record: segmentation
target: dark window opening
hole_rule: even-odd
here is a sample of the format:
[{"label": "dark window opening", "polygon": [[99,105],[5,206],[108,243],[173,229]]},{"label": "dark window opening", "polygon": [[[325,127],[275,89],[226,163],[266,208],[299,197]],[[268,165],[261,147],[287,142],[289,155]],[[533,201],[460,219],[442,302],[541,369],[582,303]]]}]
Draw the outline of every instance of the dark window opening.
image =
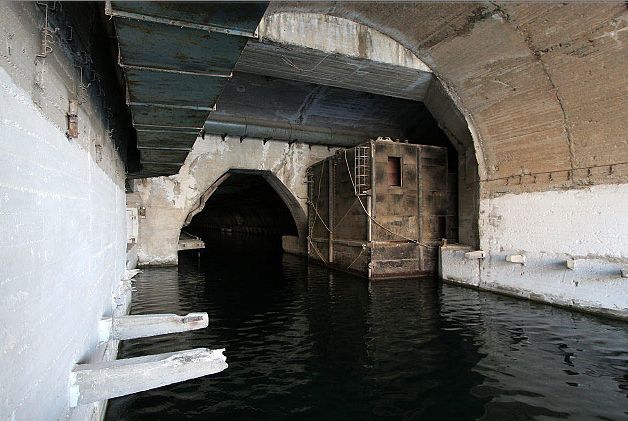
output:
[{"label": "dark window opening", "polygon": [[387,173],[388,185],[392,187],[401,187],[402,183],[401,170],[401,157],[388,157]]}]

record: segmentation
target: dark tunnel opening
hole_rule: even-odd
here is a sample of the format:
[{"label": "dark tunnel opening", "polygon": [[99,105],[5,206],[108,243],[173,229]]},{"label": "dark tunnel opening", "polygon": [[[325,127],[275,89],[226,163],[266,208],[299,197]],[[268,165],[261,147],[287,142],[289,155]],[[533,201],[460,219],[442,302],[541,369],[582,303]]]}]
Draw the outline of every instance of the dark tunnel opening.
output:
[{"label": "dark tunnel opening", "polygon": [[276,191],[265,179],[262,175],[236,172],[230,172],[228,178],[224,180],[207,200],[202,211],[195,215],[183,231],[201,238],[205,244],[205,254],[209,253],[222,255],[245,252],[247,254],[280,255],[282,251],[282,235],[298,236],[298,231],[294,219],[288,207]]}]

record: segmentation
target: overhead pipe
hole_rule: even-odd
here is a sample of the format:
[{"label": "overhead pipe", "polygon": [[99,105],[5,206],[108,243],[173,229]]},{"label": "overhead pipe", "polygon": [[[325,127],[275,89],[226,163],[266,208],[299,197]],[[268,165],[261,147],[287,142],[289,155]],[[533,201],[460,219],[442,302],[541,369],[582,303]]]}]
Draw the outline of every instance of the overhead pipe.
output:
[{"label": "overhead pipe", "polygon": [[216,116],[212,116],[204,123],[204,129],[206,133],[225,136],[238,136],[242,139],[248,137],[259,138],[265,140],[276,140],[290,142],[297,141],[305,143],[318,145],[350,147],[369,140],[369,135],[362,133],[347,131],[338,131],[328,127],[321,127],[294,125],[289,122],[270,122],[262,120]]}]

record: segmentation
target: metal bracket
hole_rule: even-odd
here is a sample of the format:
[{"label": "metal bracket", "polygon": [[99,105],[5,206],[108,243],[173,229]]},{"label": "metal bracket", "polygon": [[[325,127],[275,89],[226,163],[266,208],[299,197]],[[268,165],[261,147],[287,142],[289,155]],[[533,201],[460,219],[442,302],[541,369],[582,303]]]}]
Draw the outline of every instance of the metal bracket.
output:
[{"label": "metal bracket", "polygon": [[68,128],[66,132],[66,136],[71,139],[72,138],[77,138],[79,134],[78,123],[78,100],[69,100],[69,110],[67,114],[68,122]]},{"label": "metal bracket", "polygon": [[127,105],[132,106],[143,106],[163,108],[174,109],[183,109],[205,111],[215,111],[215,105],[211,107],[207,107],[186,105],[181,105],[158,103],[154,103],[136,102],[127,100]]},{"label": "metal bracket", "polygon": [[132,65],[123,63],[121,56],[121,52],[118,50],[118,64],[121,68],[126,69],[154,72],[167,73],[187,75],[198,76],[210,77],[223,78],[230,78],[234,75],[232,71],[215,73],[209,72],[202,72],[185,70],[173,69],[158,67],[138,65]]},{"label": "metal bracket", "polygon": [[[59,30],[59,28],[52,29],[49,25],[48,16],[49,7],[47,3],[37,2],[37,4],[45,7],[45,16],[44,25],[41,30],[42,36],[41,45],[42,51],[38,54],[35,56],[41,58],[46,58],[48,54],[53,52],[54,36]],[[53,6],[52,10],[54,11],[56,7],[53,1]]]}]

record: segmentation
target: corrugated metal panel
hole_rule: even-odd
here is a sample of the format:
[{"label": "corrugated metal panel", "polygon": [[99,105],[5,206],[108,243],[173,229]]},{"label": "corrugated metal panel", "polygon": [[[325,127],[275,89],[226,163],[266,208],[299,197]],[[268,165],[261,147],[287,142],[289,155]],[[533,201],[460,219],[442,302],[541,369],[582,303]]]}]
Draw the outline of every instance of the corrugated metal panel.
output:
[{"label": "corrugated metal panel", "polygon": [[201,129],[210,112],[206,110],[197,110],[180,108],[158,107],[131,105],[131,109],[133,120],[135,126],[166,126],[176,122],[176,127]]},{"label": "corrugated metal panel", "polygon": [[165,163],[178,163],[184,161],[189,151],[166,150],[154,149],[140,149],[140,162]]},{"label": "corrugated metal panel", "polygon": [[335,54],[330,54],[323,51],[292,45],[288,46],[266,42],[251,42],[246,45],[236,67],[236,71],[253,73],[285,79],[296,80],[323,85],[331,86],[418,101],[422,101],[433,78],[432,73],[415,69]]},{"label": "corrugated metal panel", "polygon": [[213,3],[199,2],[113,2],[113,8],[117,11],[142,15],[160,19],[177,20],[183,23],[202,25],[218,28],[222,28],[229,31],[240,31],[254,33],[267,7],[267,2],[250,3],[246,2],[217,2]]},{"label": "corrugated metal panel", "polygon": [[167,148],[186,149],[191,150],[197,137],[197,132],[180,132],[168,131],[161,129],[157,129],[153,130],[137,130],[138,146],[140,148],[158,148],[160,149]]},{"label": "corrugated metal panel", "polygon": [[[119,64],[124,70],[127,86],[127,102],[131,108],[134,124],[138,130],[138,145],[143,166],[143,176],[175,174],[196,139],[198,132],[190,128],[200,129],[224,88],[239,57],[249,38],[254,37],[257,26],[267,7],[267,3],[106,2],[106,13],[114,17],[119,46]],[[188,128],[183,132],[176,128]]]},{"label": "corrugated metal panel", "polygon": [[142,170],[141,177],[147,177],[164,176],[176,174],[180,168],[181,164],[177,163],[172,164],[162,163],[146,163],[145,161],[142,165],[143,169]]},{"label": "corrugated metal panel", "polygon": [[221,33],[208,32],[150,22],[146,22],[128,19],[116,19],[116,30],[119,40],[120,52],[120,62],[125,65],[148,66],[177,70],[196,72],[229,74],[235,65],[238,58],[248,39],[240,36],[233,36]]},{"label": "corrugated metal panel", "polygon": [[125,72],[128,90],[128,98],[130,103],[170,105],[184,106],[202,108],[209,111],[216,101],[224,85],[225,81],[216,78],[203,76],[171,73],[167,73],[127,68]]}]

